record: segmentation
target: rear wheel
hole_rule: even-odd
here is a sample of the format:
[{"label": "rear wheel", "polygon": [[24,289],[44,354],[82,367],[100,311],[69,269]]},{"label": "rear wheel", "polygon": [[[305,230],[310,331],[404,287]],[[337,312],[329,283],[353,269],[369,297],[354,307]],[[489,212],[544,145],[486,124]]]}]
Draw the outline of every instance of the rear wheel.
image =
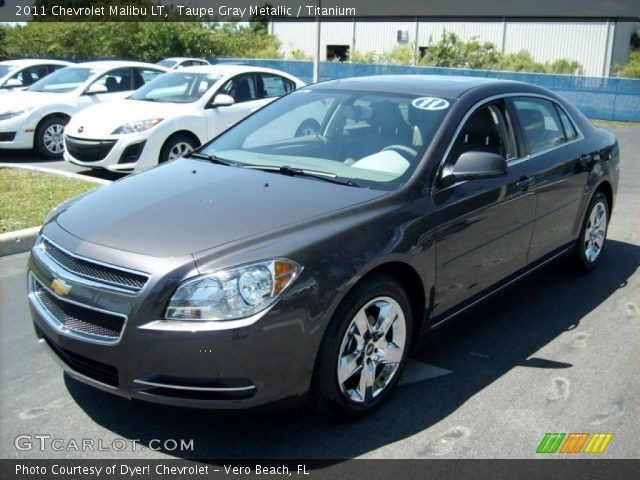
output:
[{"label": "rear wheel", "polygon": [[161,150],[159,159],[159,163],[163,163],[177,159],[193,151],[196,146],[196,142],[190,137],[184,134],[178,134],[171,137],[166,141]]},{"label": "rear wheel", "polygon": [[51,117],[41,122],[38,126],[35,133],[35,150],[42,156],[48,158],[58,158],[64,153],[64,140],[63,135],[64,129],[69,120],[62,117]]},{"label": "rear wheel", "polygon": [[591,272],[597,265],[601,259],[604,250],[608,225],[610,208],[609,203],[605,195],[601,192],[597,192],[591,201],[587,210],[579,236],[574,256],[575,263],[579,271],[586,273]]},{"label": "rear wheel", "polygon": [[412,334],[412,317],[409,301],[405,292],[392,278],[381,275],[365,280],[350,292],[336,312],[328,328],[319,351],[311,391],[311,400],[314,406],[323,413],[334,418],[343,419],[357,418],[373,412],[388,396],[399,379],[406,362]]}]

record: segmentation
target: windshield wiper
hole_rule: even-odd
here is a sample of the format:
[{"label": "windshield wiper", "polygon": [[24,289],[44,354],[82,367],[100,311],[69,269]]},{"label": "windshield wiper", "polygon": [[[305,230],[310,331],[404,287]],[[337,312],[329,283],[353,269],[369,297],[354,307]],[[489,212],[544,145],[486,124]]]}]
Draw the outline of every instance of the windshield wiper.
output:
[{"label": "windshield wiper", "polygon": [[228,166],[238,166],[238,163],[212,155],[202,153],[198,152],[191,152],[183,156],[186,158],[195,158],[202,159],[218,164]]},{"label": "windshield wiper", "polygon": [[303,176],[310,177],[341,185],[355,187],[359,186],[356,183],[350,180],[340,180],[335,173],[300,168],[296,168],[288,166],[256,165],[250,164],[252,165],[242,165],[243,168],[279,173],[284,175],[293,176]]}]

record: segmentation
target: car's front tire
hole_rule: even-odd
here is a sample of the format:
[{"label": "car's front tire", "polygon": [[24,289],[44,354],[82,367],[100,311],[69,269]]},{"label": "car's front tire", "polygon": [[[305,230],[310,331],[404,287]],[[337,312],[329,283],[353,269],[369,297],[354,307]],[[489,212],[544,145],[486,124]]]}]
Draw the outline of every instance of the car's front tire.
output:
[{"label": "car's front tire", "polygon": [[580,232],[574,254],[574,262],[579,272],[586,273],[593,271],[601,260],[603,252],[605,247],[608,224],[610,216],[610,206],[606,196],[599,190],[593,197],[587,209]]},{"label": "car's front tire", "polygon": [[41,122],[36,129],[34,145],[37,153],[46,158],[57,158],[61,157],[64,151],[64,144],[63,135],[64,129],[69,120],[67,118],[56,116],[47,119]]},{"label": "car's front tire", "polygon": [[172,136],[166,141],[161,150],[159,158],[159,163],[165,163],[181,157],[191,152],[198,144],[189,136],[185,134],[177,134]]},{"label": "car's front tire", "polygon": [[406,362],[411,343],[413,322],[409,299],[406,293],[394,279],[385,275],[376,275],[361,282],[348,294],[338,308],[327,329],[318,354],[310,394],[311,403],[320,412],[333,418],[344,420],[361,417],[375,411],[391,392],[399,379]]}]

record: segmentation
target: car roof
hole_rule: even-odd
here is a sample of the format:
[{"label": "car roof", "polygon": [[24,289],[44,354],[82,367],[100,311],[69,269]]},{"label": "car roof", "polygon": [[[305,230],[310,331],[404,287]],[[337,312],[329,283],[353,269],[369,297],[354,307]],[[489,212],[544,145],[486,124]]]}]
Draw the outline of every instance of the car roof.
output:
[{"label": "car roof", "polygon": [[12,66],[25,67],[33,65],[47,64],[66,65],[73,65],[73,63],[66,61],[57,60],[42,58],[37,59],[22,59],[8,60],[0,62],[0,65],[8,65]]},{"label": "car roof", "polygon": [[179,72],[187,72],[215,74],[232,75],[248,72],[258,72],[273,73],[279,75],[283,75],[292,76],[286,72],[285,72],[270,68],[247,65],[231,64],[217,64],[213,65],[193,66],[180,69]]},{"label": "car roof", "polygon": [[471,89],[484,86],[499,86],[528,85],[521,82],[480,77],[437,75],[380,75],[376,76],[355,77],[331,80],[312,85],[306,88],[320,88],[325,89],[373,91],[378,92],[400,92],[418,95],[438,96],[448,98],[458,98]]},{"label": "car roof", "polygon": [[169,71],[166,68],[158,65],[142,62],[130,61],[108,60],[103,61],[96,61],[79,63],[71,66],[75,66],[94,69],[102,71],[107,70],[114,68],[125,67],[149,67],[160,70]]},{"label": "car roof", "polygon": [[165,60],[174,61],[179,61],[192,60],[203,61],[208,62],[208,60],[200,58],[190,57],[167,57],[169,58],[164,58],[163,61]]}]

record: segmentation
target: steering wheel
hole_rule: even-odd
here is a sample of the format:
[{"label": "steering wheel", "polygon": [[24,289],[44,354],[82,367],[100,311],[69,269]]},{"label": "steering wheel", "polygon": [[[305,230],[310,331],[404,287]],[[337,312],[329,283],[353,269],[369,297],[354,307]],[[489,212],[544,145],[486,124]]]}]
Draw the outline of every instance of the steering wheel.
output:
[{"label": "steering wheel", "polygon": [[410,162],[414,160],[417,157],[418,153],[415,149],[407,146],[398,144],[393,144],[395,145],[390,145],[382,149],[381,151],[394,151],[400,154],[404,158]]}]

